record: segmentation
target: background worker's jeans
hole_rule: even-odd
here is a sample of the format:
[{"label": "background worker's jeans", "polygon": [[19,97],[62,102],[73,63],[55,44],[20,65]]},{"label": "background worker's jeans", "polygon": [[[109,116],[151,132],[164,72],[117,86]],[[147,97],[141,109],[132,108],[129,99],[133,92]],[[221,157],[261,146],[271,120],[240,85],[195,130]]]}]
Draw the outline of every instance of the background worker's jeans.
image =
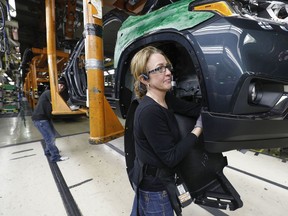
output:
[{"label": "background worker's jeans", "polygon": [[[138,199],[139,215],[142,216],[174,216],[174,212],[169,199],[168,195],[166,191],[155,192],[145,191],[139,190],[139,201]],[[137,196],[135,195],[134,203],[133,204],[131,216],[137,216]]]},{"label": "background worker's jeans", "polygon": [[42,135],[46,145],[45,148],[45,155],[50,156],[49,158],[51,162],[55,162],[60,159],[59,151],[55,144],[56,131],[51,121],[47,120],[35,120],[33,122],[35,126],[39,131]]}]

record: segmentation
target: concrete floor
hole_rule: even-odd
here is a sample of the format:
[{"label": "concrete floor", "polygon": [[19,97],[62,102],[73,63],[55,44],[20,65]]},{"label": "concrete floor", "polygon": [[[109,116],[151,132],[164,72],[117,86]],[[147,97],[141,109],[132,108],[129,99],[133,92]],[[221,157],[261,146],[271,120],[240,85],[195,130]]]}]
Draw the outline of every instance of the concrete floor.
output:
[{"label": "concrete floor", "polygon": [[[43,148],[41,142],[42,137],[34,127],[29,116],[26,116],[26,127],[21,117],[5,118],[0,118],[0,216],[62,216],[67,215],[100,216],[129,216],[134,195],[126,174],[124,152],[124,139],[121,137],[106,144],[94,145],[89,145],[89,121],[86,117],[53,121],[59,136],[56,141],[62,155],[69,156],[69,160],[53,164],[49,163],[43,153]],[[224,169],[224,173],[241,196],[244,206],[236,211],[214,209],[192,204],[183,209],[183,216],[197,215],[205,216],[211,215],[222,216],[226,215],[237,216],[286,216],[288,209],[288,162],[271,156],[260,154],[256,156],[254,152],[248,151],[245,155],[238,151],[232,151],[224,153],[228,158],[229,165]]]}]

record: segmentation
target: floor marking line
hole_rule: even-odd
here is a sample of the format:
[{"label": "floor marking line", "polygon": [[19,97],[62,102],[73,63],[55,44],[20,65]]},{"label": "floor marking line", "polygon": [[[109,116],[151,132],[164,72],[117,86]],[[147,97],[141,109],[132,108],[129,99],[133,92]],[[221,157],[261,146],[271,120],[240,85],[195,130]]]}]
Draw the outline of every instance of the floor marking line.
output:
[{"label": "floor marking line", "polygon": [[[82,214],[75,201],[70,191],[62,174],[60,169],[57,164],[58,163],[53,163],[49,162],[48,158],[47,158],[50,168],[51,171],[58,189],[64,205],[66,211],[68,216],[82,216]],[[43,149],[44,150],[45,148],[45,143],[43,139],[41,142]]]},{"label": "floor marking line", "polygon": [[[40,142],[43,140],[41,139],[37,139],[35,140],[31,140],[26,142],[22,142],[13,144],[9,144],[2,146],[0,146],[0,150],[2,148],[6,148],[18,146],[28,144],[30,144],[34,142]],[[90,132],[83,132],[72,134],[65,135],[61,136],[58,132],[55,133],[59,134],[55,137],[58,138],[62,138],[71,136],[85,134]]]},{"label": "floor marking line", "polygon": [[27,150],[18,151],[11,153],[14,154],[23,153],[24,152],[33,151],[35,149],[25,149]]},{"label": "floor marking line", "polygon": [[227,168],[229,168],[233,170],[249,176],[252,177],[253,177],[260,180],[271,184],[286,190],[288,190],[288,186],[283,185],[273,181],[267,179],[253,174],[239,169],[228,165]]},{"label": "floor marking line", "polygon": [[10,159],[11,160],[16,160],[25,158],[29,157],[36,156],[36,154],[30,154],[32,155],[27,155],[20,157],[18,157]]},{"label": "floor marking line", "polygon": [[123,151],[117,147],[110,143],[105,143],[105,144],[121,155],[124,156],[125,156],[125,155],[124,151]]},{"label": "floor marking line", "polygon": [[90,179],[88,179],[79,183],[75,184],[71,186],[69,186],[69,189],[77,187],[88,182],[92,181],[94,179],[92,178]]}]

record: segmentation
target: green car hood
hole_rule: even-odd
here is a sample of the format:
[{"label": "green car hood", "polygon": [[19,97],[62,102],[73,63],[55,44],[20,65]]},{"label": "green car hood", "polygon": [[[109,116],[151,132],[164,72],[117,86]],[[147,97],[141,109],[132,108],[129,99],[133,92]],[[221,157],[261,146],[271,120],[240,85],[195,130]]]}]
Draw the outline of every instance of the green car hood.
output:
[{"label": "green car hood", "polygon": [[117,39],[114,56],[114,64],[116,68],[117,66],[120,55],[126,47],[130,45],[134,40],[144,35],[154,31],[158,31],[171,28],[178,30],[178,31],[186,29],[191,28],[209,19],[215,15],[210,12],[196,12],[188,11],[188,4],[196,0],[182,0],[175,3],[170,4],[157,10],[147,14],[140,16],[130,16],[122,25],[118,32]]}]

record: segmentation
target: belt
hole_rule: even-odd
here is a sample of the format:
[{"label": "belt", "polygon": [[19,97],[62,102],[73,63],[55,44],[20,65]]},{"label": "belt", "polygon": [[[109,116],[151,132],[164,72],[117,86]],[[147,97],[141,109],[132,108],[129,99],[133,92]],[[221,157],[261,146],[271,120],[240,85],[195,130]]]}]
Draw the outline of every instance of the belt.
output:
[{"label": "belt", "polygon": [[144,164],[144,176],[150,176],[162,178],[174,176],[174,172],[172,170],[165,168],[160,168],[150,165],[146,164],[145,166]]}]

